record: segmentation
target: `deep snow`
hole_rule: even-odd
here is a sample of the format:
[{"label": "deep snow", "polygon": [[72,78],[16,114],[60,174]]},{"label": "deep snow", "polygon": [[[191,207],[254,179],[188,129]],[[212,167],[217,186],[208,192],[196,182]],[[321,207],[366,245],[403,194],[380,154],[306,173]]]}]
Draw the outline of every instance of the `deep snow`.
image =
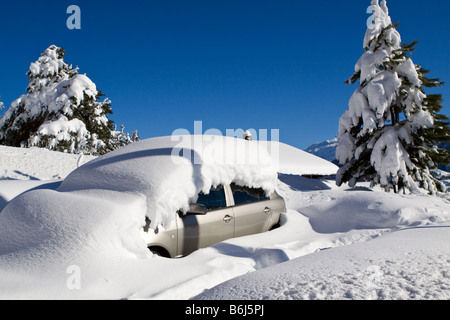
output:
[{"label": "deep snow", "polygon": [[[140,214],[148,204],[142,196],[110,190],[99,198],[99,193],[84,191],[75,193],[55,191],[70,172],[77,168],[80,159],[72,155],[56,153],[38,149],[20,149],[0,147],[0,160],[3,174],[0,186],[0,219],[0,299],[191,299],[372,299],[450,299],[450,208],[449,197],[432,197],[424,194],[400,195],[364,188],[336,187],[333,180],[312,180],[286,172],[279,174],[275,189],[286,199],[288,210],[282,217],[281,227],[268,233],[233,239],[196,252],[185,258],[173,260],[152,256],[146,249],[135,226],[142,223]],[[309,165],[298,151],[296,162],[292,153],[284,163],[296,164],[303,169]],[[25,196],[11,202],[14,197],[27,190],[36,188]]]},{"label": "deep snow", "polygon": [[355,244],[318,252],[233,279],[201,294],[195,299],[225,299],[229,300],[242,299],[260,300],[309,299],[437,299],[447,300],[450,298],[450,225],[413,228],[399,230],[367,242]]}]

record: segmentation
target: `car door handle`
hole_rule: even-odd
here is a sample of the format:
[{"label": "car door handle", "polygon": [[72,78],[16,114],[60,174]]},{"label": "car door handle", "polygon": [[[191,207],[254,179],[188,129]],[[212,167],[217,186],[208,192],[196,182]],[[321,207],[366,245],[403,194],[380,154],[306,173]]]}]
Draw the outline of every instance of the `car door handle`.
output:
[{"label": "car door handle", "polygon": [[227,224],[228,223],[234,218],[232,216],[228,215],[227,215],[223,218],[223,222],[224,220]]},{"label": "car door handle", "polygon": [[267,207],[263,210],[265,214],[270,214],[272,210],[269,208]]}]

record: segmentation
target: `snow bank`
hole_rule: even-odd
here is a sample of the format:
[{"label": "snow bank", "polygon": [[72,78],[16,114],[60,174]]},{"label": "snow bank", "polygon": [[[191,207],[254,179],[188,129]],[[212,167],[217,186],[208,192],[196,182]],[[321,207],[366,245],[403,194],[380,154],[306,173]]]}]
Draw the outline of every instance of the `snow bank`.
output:
[{"label": "snow bank", "polygon": [[51,181],[29,180],[0,180],[0,213],[6,205],[13,199],[21,194],[31,190],[44,189],[49,189],[53,190],[57,189],[60,185],[62,181],[56,180]]},{"label": "snow bank", "polygon": [[38,180],[44,181],[49,180],[56,180],[63,179],[79,166],[96,158],[93,156],[83,156],[58,152],[40,148],[20,148],[0,146],[0,180],[19,180],[23,181]]},{"label": "snow bank", "polygon": [[195,299],[236,300],[346,300],[352,299],[361,300],[404,300],[417,299],[450,300],[450,276],[449,272],[450,244],[450,225],[440,227],[418,228],[399,231],[370,241],[318,252],[239,277],[219,285],[198,295]]},{"label": "snow bank", "polygon": [[444,223],[450,219],[450,210],[447,203],[438,201],[434,202],[430,202],[428,197],[419,195],[411,196],[409,195],[397,196],[393,194],[386,194],[381,197],[378,192],[362,191],[349,191],[332,199],[328,198],[323,201],[298,209],[302,214],[309,218],[311,226],[316,232],[325,233],[348,232],[354,230],[407,227],[423,225],[427,225],[435,223]]},{"label": "snow bank", "polygon": [[265,142],[267,141],[260,141],[261,146],[263,146],[267,148],[278,167],[277,171],[281,174],[306,175],[316,175],[320,176],[335,175],[339,168],[334,164],[326,160],[307,152],[281,142],[273,141]]},{"label": "snow bank", "polygon": [[0,146],[0,211],[13,199],[17,196],[29,190],[36,189],[57,189],[65,178],[75,169],[85,163],[95,158],[92,156],[82,156],[51,151],[46,149],[34,148],[29,149]]},{"label": "snow bank", "polygon": [[[96,298],[107,297],[118,299],[117,290],[110,290],[106,279],[110,276],[108,272],[115,264],[122,264],[128,261],[139,261],[150,257],[145,243],[140,237],[135,226],[142,224],[142,218],[145,214],[145,199],[119,193],[110,194],[108,198],[94,197],[90,195],[58,192],[50,190],[39,190],[29,192],[12,200],[0,214],[0,271],[1,277],[0,296],[9,299],[80,299],[84,297]],[[77,282],[71,283],[72,270],[82,272],[80,285],[83,289],[82,297],[73,285],[78,286]]]}]

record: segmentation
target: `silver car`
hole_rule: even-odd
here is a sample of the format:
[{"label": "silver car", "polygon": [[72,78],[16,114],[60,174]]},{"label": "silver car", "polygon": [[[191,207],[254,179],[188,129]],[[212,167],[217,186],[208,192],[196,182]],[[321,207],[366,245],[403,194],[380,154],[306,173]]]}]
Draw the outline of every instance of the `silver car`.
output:
[{"label": "silver car", "polygon": [[196,204],[192,204],[189,213],[175,212],[176,218],[169,228],[163,229],[151,230],[149,219],[144,230],[149,236],[147,246],[154,253],[164,257],[173,258],[185,256],[201,248],[207,247],[231,238],[266,232],[277,227],[279,223],[281,213],[287,211],[284,199],[275,192],[268,198],[263,190],[239,186],[233,184],[211,189],[209,194],[200,193]]}]

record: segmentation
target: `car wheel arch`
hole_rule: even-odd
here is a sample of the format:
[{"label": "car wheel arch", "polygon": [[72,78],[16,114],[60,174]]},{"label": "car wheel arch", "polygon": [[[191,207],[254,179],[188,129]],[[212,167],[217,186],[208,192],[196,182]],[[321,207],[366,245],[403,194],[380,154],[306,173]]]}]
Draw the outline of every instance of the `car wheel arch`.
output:
[{"label": "car wheel arch", "polygon": [[151,246],[147,248],[154,254],[158,256],[160,256],[166,258],[171,258],[171,256],[168,250],[160,246]]}]

